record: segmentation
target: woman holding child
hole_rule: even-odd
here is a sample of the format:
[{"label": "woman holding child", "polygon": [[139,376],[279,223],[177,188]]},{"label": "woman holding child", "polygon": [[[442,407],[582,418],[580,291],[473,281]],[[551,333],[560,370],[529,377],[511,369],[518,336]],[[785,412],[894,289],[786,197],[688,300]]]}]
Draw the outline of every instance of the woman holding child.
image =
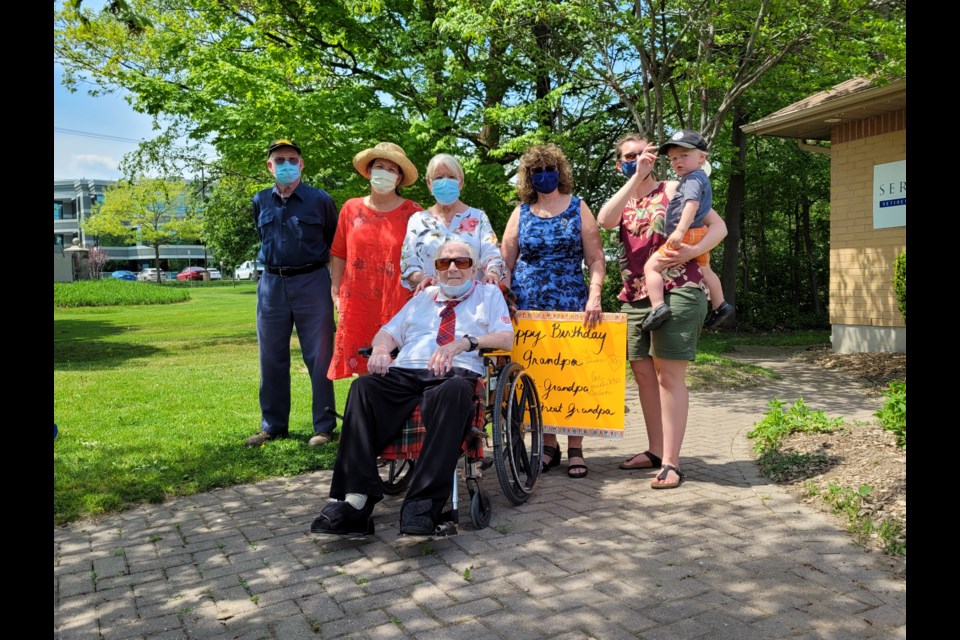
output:
[{"label": "woman holding child", "polygon": [[666,267],[662,272],[664,296],[672,315],[656,331],[643,331],[641,325],[651,311],[644,270],[646,262],[668,240],[663,231],[667,206],[677,187],[677,181],[660,181],[653,172],[659,148],[640,134],[631,134],[618,141],[616,148],[616,166],[629,180],[600,210],[596,220],[603,229],[617,229],[626,253],[620,262],[624,285],[618,297],[627,316],[627,357],[636,380],[648,438],[648,450],[630,457],[619,466],[624,469],[661,469],[650,485],[655,489],[677,488],[685,478],[680,469],[680,451],[686,428],[689,401],[685,378],[687,363],[695,359],[699,334],[708,310],[707,295],[700,266],[693,258],[714,248],[727,235],[726,225],[712,208],[706,217],[707,234],[694,245],[681,244],[678,250],[665,249]]}]

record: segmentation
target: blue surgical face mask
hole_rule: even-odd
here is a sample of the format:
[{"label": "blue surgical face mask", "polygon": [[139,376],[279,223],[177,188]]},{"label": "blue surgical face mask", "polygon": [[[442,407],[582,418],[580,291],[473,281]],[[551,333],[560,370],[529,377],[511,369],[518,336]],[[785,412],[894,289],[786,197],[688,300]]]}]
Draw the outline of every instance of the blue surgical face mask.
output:
[{"label": "blue surgical face mask", "polygon": [[452,299],[458,298],[466,293],[475,282],[471,279],[459,285],[447,285],[438,281],[439,286],[444,295]]},{"label": "blue surgical face mask", "polygon": [[460,189],[459,180],[452,178],[437,178],[432,181],[431,187],[431,191],[437,202],[442,205],[451,205],[459,199],[460,193]]},{"label": "blue surgical face mask", "polygon": [[556,190],[559,182],[559,171],[544,171],[532,174],[531,179],[534,189],[539,193],[547,194]]},{"label": "blue surgical face mask", "polygon": [[282,164],[275,164],[274,169],[276,181],[280,184],[285,186],[293,184],[300,176],[300,168],[298,164],[294,165],[287,162]]},{"label": "blue surgical face mask", "polygon": [[630,161],[621,161],[621,173],[628,179],[632,177],[636,173],[637,165],[637,160]]}]

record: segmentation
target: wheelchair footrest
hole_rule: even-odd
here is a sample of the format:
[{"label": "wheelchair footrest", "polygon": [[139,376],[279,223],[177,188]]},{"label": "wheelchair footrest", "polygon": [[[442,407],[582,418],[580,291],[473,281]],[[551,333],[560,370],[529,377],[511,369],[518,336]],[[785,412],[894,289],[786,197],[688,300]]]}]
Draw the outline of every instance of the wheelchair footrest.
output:
[{"label": "wheelchair footrest", "polygon": [[447,537],[459,534],[458,525],[456,522],[448,521],[437,525],[433,537]]}]

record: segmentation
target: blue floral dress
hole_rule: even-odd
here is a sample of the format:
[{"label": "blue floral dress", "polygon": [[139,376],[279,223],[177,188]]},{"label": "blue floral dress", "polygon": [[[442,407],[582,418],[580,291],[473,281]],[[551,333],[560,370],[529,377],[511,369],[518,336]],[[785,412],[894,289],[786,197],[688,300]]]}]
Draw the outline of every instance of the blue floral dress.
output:
[{"label": "blue floral dress", "polygon": [[515,265],[512,281],[513,289],[517,296],[517,308],[525,310],[558,311],[584,311],[588,294],[582,265],[584,258],[581,227],[580,198],[572,197],[569,206],[560,214],[551,218],[541,218],[531,212],[529,204],[521,204],[518,234],[519,255]]}]

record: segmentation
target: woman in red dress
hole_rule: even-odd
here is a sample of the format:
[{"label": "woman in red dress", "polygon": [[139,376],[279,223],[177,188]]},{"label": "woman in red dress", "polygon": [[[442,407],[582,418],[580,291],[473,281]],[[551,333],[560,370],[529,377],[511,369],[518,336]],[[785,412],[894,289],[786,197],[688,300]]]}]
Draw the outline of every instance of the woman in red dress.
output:
[{"label": "woman in red dress", "polygon": [[348,200],[341,209],[336,232],[330,253],[330,269],[333,300],[338,316],[333,355],[327,376],[333,380],[366,374],[366,360],[358,355],[358,349],[369,345],[375,333],[395,315],[411,296],[411,292],[401,285],[399,266],[401,248],[410,215],[423,209],[419,204],[401,196],[398,189],[416,183],[418,172],[401,147],[389,142],[383,142],[361,152],[353,158],[353,164],[358,172],[370,181],[371,189],[369,195]]}]

